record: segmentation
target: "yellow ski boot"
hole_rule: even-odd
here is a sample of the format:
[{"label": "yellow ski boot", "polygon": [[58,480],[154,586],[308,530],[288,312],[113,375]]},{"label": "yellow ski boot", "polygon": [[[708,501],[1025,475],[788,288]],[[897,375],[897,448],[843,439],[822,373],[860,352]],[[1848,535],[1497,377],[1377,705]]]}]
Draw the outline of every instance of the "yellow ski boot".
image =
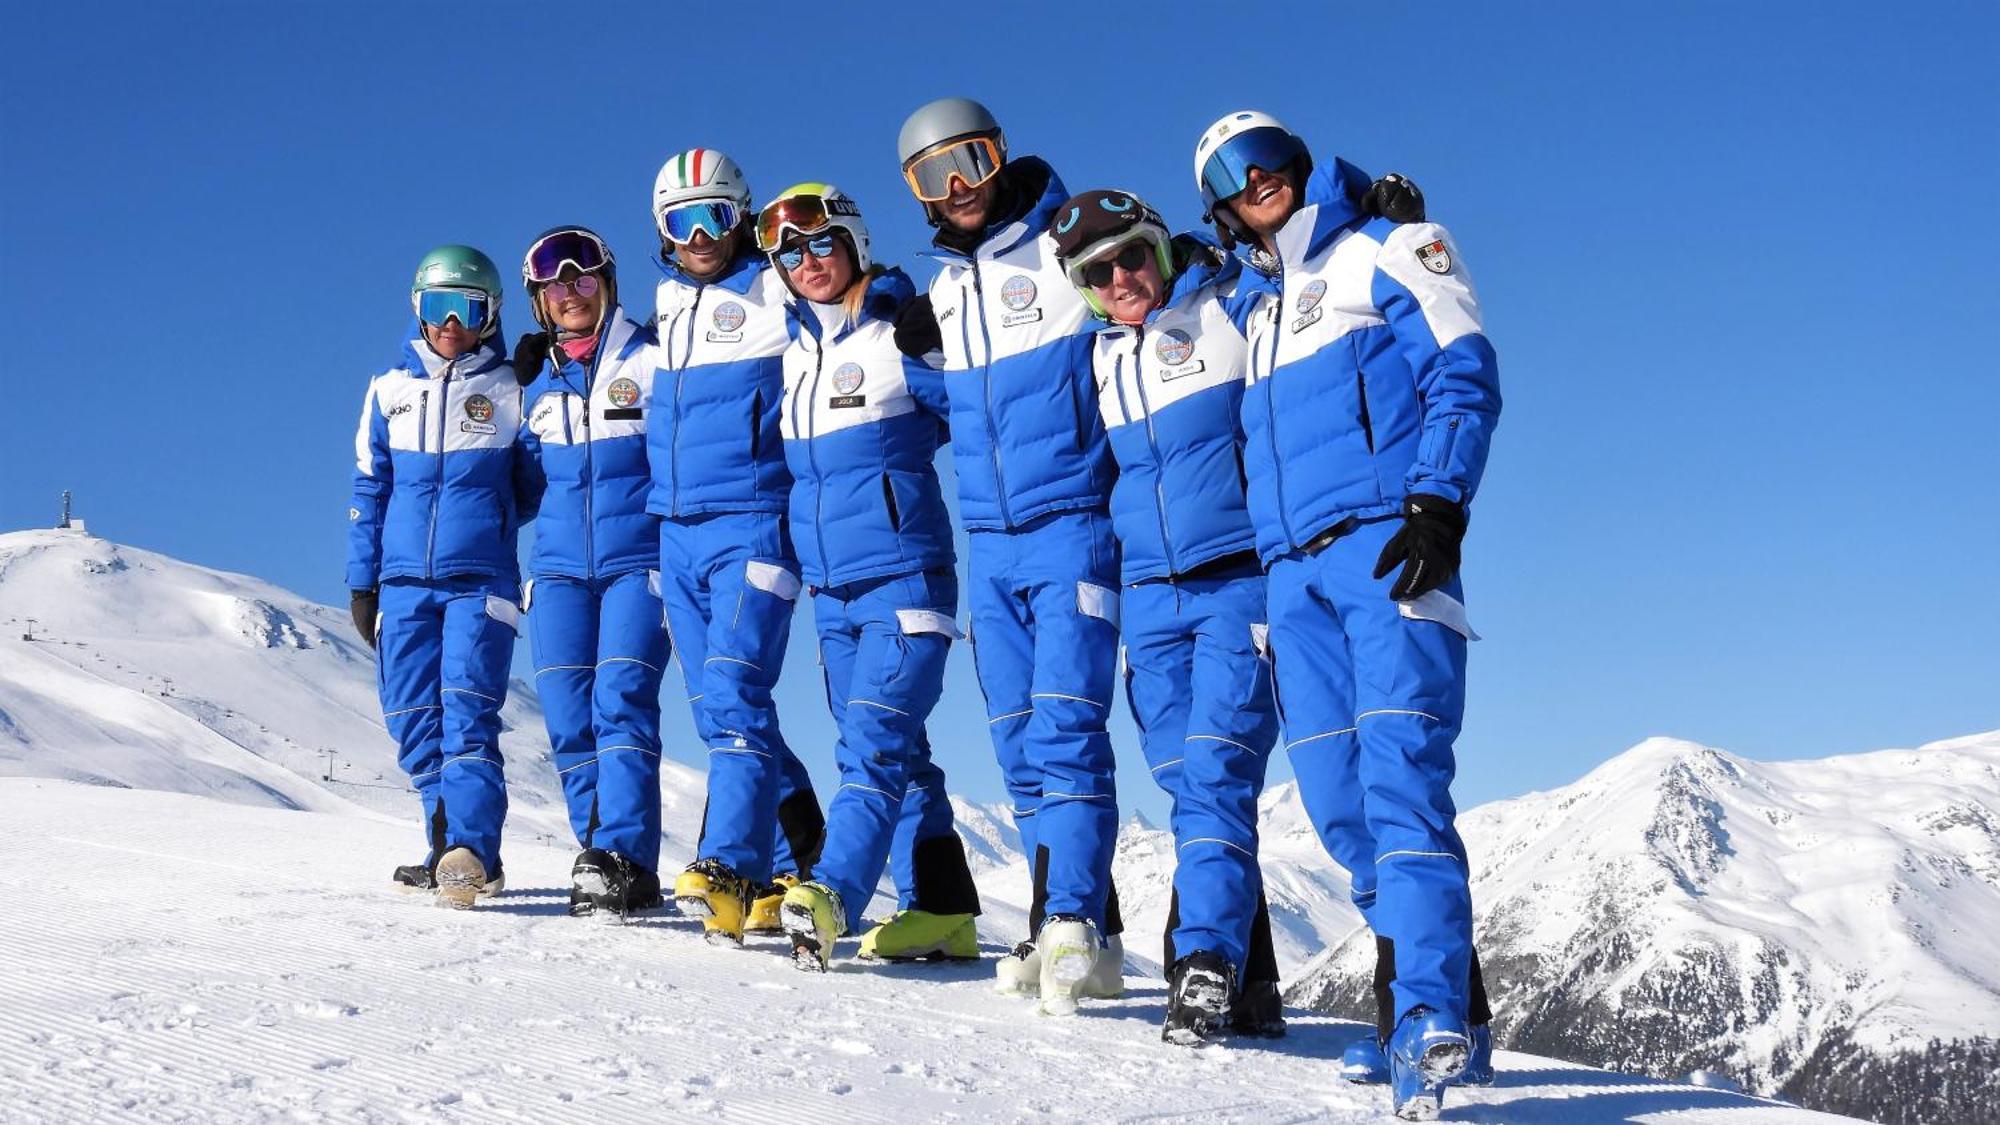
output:
[{"label": "yellow ski boot", "polygon": [[809,882],[796,885],[785,892],[780,912],[784,928],[791,940],[794,965],[802,971],[823,972],[827,970],[835,941],[845,928],[845,916],[838,894],[822,884]]},{"label": "yellow ski boot", "polygon": [[744,927],[746,933],[769,933],[782,932],[784,928],[780,913],[786,892],[800,883],[797,873],[785,873],[776,876],[752,902]]},{"label": "yellow ski boot", "polygon": [[675,879],[674,894],[681,914],[701,919],[705,937],[711,945],[730,945],[741,946],[750,902],[750,885],[729,867],[713,859],[704,859],[692,864]]},{"label": "yellow ski boot", "polygon": [[862,958],[892,961],[910,961],[926,959],[955,960],[975,960],[980,956],[973,914],[939,914],[918,910],[907,910],[898,912],[865,933],[861,940],[859,954]]}]

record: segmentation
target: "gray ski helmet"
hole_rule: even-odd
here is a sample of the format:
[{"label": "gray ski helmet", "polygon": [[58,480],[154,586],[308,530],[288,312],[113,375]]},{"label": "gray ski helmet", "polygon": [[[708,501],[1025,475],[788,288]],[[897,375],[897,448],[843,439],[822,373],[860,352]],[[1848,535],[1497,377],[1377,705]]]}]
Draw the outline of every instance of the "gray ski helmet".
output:
[{"label": "gray ski helmet", "polygon": [[947,97],[931,101],[911,113],[900,128],[898,139],[899,162],[905,167],[917,156],[946,142],[969,136],[990,135],[996,140],[1004,162],[1006,151],[1005,135],[991,112],[982,103],[961,97]]}]

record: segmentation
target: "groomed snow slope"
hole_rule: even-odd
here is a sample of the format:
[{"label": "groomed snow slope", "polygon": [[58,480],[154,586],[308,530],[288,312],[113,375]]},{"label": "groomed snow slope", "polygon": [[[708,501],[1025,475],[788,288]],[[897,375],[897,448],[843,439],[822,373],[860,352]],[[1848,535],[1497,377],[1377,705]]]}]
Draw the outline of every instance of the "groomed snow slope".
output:
[{"label": "groomed snow slope", "polygon": [[[10,956],[0,979],[0,1121],[647,1121],[719,1118],[752,1121],[1378,1121],[1386,1117],[1386,1095],[1333,1080],[1333,1059],[1359,1026],[1321,1017],[1295,1017],[1290,1038],[1277,1043],[1182,1050],[1158,1042],[1162,995],[1155,981],[1130,978],[1128,999],[1090,1006],[1076,1020],[1043,1020],[1028,1003],[990,993],[991,964],[863,968],[847,961],[823,978],[798,973],[770,940],[736,952],[706,947],[692,923],[666,914],[619,927],[565,915],[568,850],[510,843],[507,870],[515,889],[479,911],[453,913],[385,889],[388,868],[408,859],[408,826],[365,814],[276,810],[183,795],[13,777],[0,780],[0,945]],[[1446,1119],[1514,1123],[1625,1121],[1748,1125],[1839,1120],[1716,1090],[1656,1083],[1502,1051],[1500,1086],[1450,1095]]]}]

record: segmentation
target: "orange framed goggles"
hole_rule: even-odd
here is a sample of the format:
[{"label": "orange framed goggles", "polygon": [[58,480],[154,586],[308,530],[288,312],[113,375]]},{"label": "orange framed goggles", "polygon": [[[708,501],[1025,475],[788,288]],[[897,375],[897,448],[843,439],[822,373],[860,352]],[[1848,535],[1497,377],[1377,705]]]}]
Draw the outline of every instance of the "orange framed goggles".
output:
[{"label": "orange framed goggles", "polygon": [[935,203],[948,199],[952,192],[951,183],[955,178],[966,188],[977,188],[995,176],[1004,162],[1004,157],[997,140],[992,136],[976,135],[951,142],[910,161],[903,169],[909,187],[920,202]]}]

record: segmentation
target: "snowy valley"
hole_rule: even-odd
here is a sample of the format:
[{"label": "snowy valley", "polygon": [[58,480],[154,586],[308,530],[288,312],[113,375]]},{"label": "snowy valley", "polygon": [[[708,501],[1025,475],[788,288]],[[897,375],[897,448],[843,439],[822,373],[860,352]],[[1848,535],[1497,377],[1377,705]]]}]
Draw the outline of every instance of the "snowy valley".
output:
[{"label": "snowy valley", "polygon": [[[670,1118],[1380,1120],[1387,1096],[1333,1079],[1333,1058],[1357,1034],[1368,938],[1287,784],[1263,801],[1265,869],[1281,963],[1296,1010],[1285,1041],[1176,1051],[1157,1041],[1164,996],[1156,975],[1172,862],[1170,839],[1135,818],[1120,838],[1117,873],[1128,929],[1128,997],[1058,1022],[990,992],[991,965],[857,967],[803,979],[772,946],[716,951],[670,912],[618,927],[567,918],[563,894],[571,849],[531,687],[516,681],[505,716],[510,792],[508,895],[466,915],[388,890],[389,867],[412,860],[414,808],[377,715],[372,660],[341,613],[269,585],[72,532],[0,534],[0,800],[13,830],[0,839],[0,935],[16,964],[0,981],[0,1120],[627,1120]],[[1819,1114],[1718,1089],[1609,1074],[1584,1063],[1670,1076],[1706,1068],[1804,1104],[1933,1037],[1971,1039],[2000,1023],[1992,938],[2000,923],[2000,734],[1912,750],[1768,765],[1665,739],[1641,744],[1568,788],[1485,805],[1466,814],[1482,943],[1503,1045],[1498,1086],[1449,1096],[1446,1119],[1493,1121],[1808,1121]],[[988,908],[980,929],[989,954],[1022,936],[1025,868],[1000,810],[960,801],[960,824]],[[663,774],[667,866],[691,856],[701,777],[669,762]],[[1907,1120],[1973,1120],[1965,1100]]]}]

